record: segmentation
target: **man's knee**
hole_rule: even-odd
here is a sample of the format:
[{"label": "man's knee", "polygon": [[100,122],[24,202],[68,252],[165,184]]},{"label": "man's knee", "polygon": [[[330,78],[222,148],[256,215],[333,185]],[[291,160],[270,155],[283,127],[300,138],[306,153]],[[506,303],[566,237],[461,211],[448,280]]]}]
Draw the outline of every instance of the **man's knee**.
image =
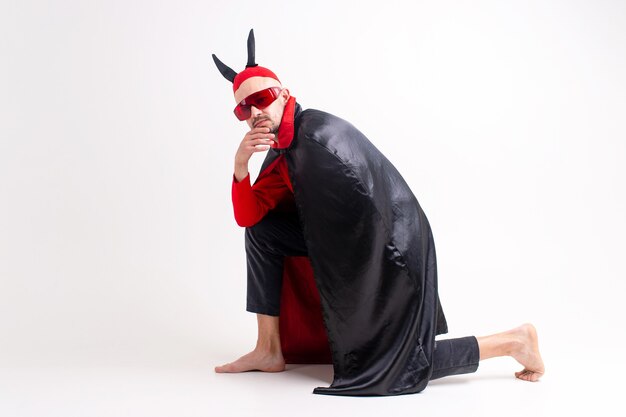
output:
[{"label": "man's knee", "polygon": [[245,233],[245,243],[247,251],[270,253],[287,256],[291,256],[295,255],[299,256],[306,255],[307,251],[302,232],[299,226],[297,214],[293,213],[284,213],[280,212],[276,213],[269,212],[261,221],[254,225],[246,228]]},{"label": "man's knee", "polygon": [[253,244],[258,246],[271,240],[272,237],[276,235],[275,231],[277,218],[269,212],[267,215],[262,218],[259,222],[254,225],[245,228],[245,238],[246,248]]}]

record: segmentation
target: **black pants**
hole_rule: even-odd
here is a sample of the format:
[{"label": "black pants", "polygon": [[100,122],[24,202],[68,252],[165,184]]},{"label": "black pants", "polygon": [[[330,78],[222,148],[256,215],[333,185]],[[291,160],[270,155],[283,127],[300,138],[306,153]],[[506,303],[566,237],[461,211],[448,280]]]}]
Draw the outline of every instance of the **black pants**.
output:
[{"label": "black pants", "polygon": [[[307,256],[307,250],[298,217],[296,212],[291,213],[275,212],[270,211],[260,222],[253,226],[245,229],[245,243],[247,263],[247,311],[273,316],[279,316],[283,268],[283,261],[285,256]],[[476,372],[479,362],[479,349],[477,339],[473,336],[436,341],[433,359],[433,373],[431,380],[451,375]]]}]

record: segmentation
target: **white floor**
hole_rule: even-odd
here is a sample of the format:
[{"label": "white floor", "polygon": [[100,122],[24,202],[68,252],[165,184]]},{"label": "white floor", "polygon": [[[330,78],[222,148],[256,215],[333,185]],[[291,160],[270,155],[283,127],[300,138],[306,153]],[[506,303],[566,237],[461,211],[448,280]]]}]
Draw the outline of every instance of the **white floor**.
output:
[{"label": "white floor", "polygon": [[310,392],[317,386],[327,386],[332,378],[332,367],[325,365],[289,365],[287,372],[270,374],[256,372],[224,375],[213,373],[213,365],[233,359],[222,355],[207,355],[206,365],[172,367],[115,367],[5,368],[0,370],[0,417],[45,416],[79,417],[120,416],[255,416],[346,416],[391,416],[409,412],[429,417],[462,415],[467,416],[529,416],[583,415],[592,416],[625,415],[622,401],[620,375],[624,368],[623,361],[610,365],[619,352],[594,350],[595,359],[581,357],[584,347],[578,346],[568,352],[557,353],[545,345],[546,375],[539,383],[530,383],[517,380],[512,375],[520,366],[509,358],[497,358],[482,362],[476,374],[460,375],[432,381],[423,393],[403,396],[358,398],[315,395]]}]

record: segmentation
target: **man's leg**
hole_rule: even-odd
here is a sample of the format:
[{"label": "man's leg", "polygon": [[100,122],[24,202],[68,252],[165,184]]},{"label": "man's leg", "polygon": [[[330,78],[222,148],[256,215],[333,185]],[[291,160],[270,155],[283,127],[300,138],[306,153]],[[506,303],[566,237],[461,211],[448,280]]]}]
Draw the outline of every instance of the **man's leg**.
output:
[{"label": "man's leg", "polygon": [[501,333],[477,338],[479,344],[480,354],[480,360],[501,356],[510,356],[524,366],[523,370],[515,373],[516,377],[523,380],[535,382],[545,373],[545,367],[538,348],[538,338],[536,330],[532,324],[525,324],[516,328]]},{"label": "man's leg", "polygon": [[247,311],[257,313],[258,331],[258,337],[256,346],[254,350],[231,363],[216,367],[215,371],[219,373],[234,372],[241,372],[255,370],[270,372],[278,372],[285,369],[285,363],[280,345],[279,324],[280,300],[282,285],[283,262],[285,256],[303,256],[307,254],[305,242],[301,230],[297,213],[276,213],[270,212],[256,225],[246,228],[245,238],[248,276],[247,293]]},{"label": "man's leg", "polygon": [[505,356],[511,356],[524,366],[523,370],[515,373],[516,377],[523,380],[535,382],[544,374],[545,370],[538,346],[538,339],[536,331],[532,324],[525,324],[516,328],[503,332],[487,336],[479,337],[470,336],[462,338],[442,340],[437,341],[433,357],[433,374],[430,380],[452,375],[475,372],[478,367],[478,362],[489,358]]},{"label": "man's leg", "polygon": [[222,373],[230,373],[243,372],[253,370],[258,370],[268,372],[279,372],[285,370],[285,363],[281,350],[279,332],[279,317],[261,314],[257,314],[258,328],[258,337],[256,346],[254,350],[231,363],[215,367],[215,372]]},{"label": "man's leg", "polygon": [[473,336],[459,338],[439,340],[435,341],[435,349],[433,353],[433,372],[430,380],[436,379],[452,375],[472,373],[478,369],[480,357],[478,340]]}]

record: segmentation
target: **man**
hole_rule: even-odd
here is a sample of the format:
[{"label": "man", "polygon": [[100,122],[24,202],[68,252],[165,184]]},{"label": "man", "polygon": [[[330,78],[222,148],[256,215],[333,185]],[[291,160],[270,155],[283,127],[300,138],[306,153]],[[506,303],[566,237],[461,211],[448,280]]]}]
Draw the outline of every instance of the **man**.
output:
[{"label": "man", "polygon": [[[247,310],[258,314],[258,339],[255,349],[233,362],[214,368],[219,373],[252,371],[280,372],[285,368],[284,350],[311,344],[293,345],[281,331],[284,322],[299,316],[299,322],[289,327],[291,334],[313,333],[318,344],[330,352],[335,372],[332,386],[315,388],[314,393],[340,395],[392,395],[422,391],[430,380],[450,375],[475,372],[480,360],[500,356],[512,356],[525,367],[514,375],[524,381],[537,381],[544,372],[535,328],[529,323],[498,334],[434,341],[435,335],[448,332],[438,295],[434,242],[427,219],[409,188],[390,162],[351,124],[330,114],[313,109],[303,110],[273,72],[255,63],[253,30],[248,37],[248,62],[245,70],[237,74],[212,55],[218,68],[233,85],[237,118],[245,121],[251,129],[244,137],[236,153],[232,189],[234,213],[238,224],[245,227],[248,282]],[[255,186],[249,184],[248,162],[254,152],[268,152]],[[311,269],[289,274],[285,264],[289,258],[310,260]],[[306,283],[307,279],[314,283],[312,293],[291,290]],[[297,310],[304,303],[310,310],[304,313]],[[319,349],[308,356],[325,357]],[[309,306],[310,299],[320,301]]]}]

